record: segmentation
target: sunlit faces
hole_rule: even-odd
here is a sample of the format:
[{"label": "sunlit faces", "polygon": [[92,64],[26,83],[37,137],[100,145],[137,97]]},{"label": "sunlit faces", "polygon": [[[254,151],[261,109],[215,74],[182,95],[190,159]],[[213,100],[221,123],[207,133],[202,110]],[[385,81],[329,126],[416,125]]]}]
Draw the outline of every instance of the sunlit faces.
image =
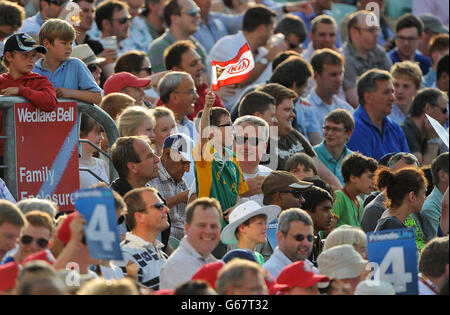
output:
[{"label": "sunlit faces", "polygon": [[143,100],[144,100],[145,92],[143,88],[139,87],[134,87],[128,86],[124,88],[121,92],[130,96],[135,100],[136,105],[144,105]]},{"label": "sunlit faces", "polygon": [[110,26],[111,30],[110,32],[110,36],[116,36],[118,42],[122,41],[124,39],[129,37],[129,33],[131,25],[131,16],[126,9],[118,10],[116,9],[113,14],[113,16],[110,22]]},{"label": "sunlit faces", "polygon": [[141,125],[136,128],[133,134],[135,136],[142,135],[147,137],[151,142],[152,144],[155,139],[154,126],[153,121],[149,116],[142,121]]},{"label": "sunlit faces", "polygon": [[389,80],[377,80],[376,82],[377,86],[377,90],[373,92],[369,92],[370,102],[374,108],[378,111],[378,115],[387,116],[392,112],[393,105],[395,101],[394,90],[393,83]]},{"label": "sunlit faces", "polygon": [[3,257],[5,254],[16,246],[16,242],[20,235],[21,231],[21,227],[12,224],[8,222],[4,222],[3,224],[0,224],[0,257]]},{"label": "sunlit faces", "polygon": [[177,131],[176,123],[173,117],[169,115],[168,116],[164,116],[156,119],[155,127],[154,130],[155,138],[153,142],[156,146],[157,148],[162,149],[165,140],[168,136]]},{"label": "sunlit faces", "polygon": [[237,160],[245,162],[259,162],[266,150],[267,144],[266,136],[267,136],[266,129],[262,126],[258,126],[251,124],[244,124],[235,127],[235,151],[237,155]]},{"label": "sunlit faces", "polygon": [[71,56],[72,50],[73,41],[69,40],[62,40],[58,38],[56,38],[52,44],[48,39],[44,39],[43,44],[47,50],[46,56],[47,56],[59,62],[62,62],[66,60]]},{"label": "sunlit faces", "polygon": [[313,220],[315,228],[319,231],[323,230],[327,230],[330,228],[332,221],[333,215],[331,211],[332,207],[332,202],[329,200],[324,200],[315,207],[315,209],[314,213],[309,211],[308,212]]},{"label": "sunlit faces", "polygon": [[180,116],[187,116],[193,113],[195,104],[199,98],[195,84],[191,77],[187,77],[183,76],[181,81],[179,85],[176,90],[172,92],[176,98],[176,110]]},{"label": "sunlit faces", "polygon": [[26,257],[37,252],[47,248],[48,244],[51,239],[51,231],[47,227],[39,226],[34,226],[30,224],[24,228],[20,241],[19,253],[21,254],[21,257]]},{"label": "sunlit faces", "polygon": [[415,54],[416,49],[418,49],[420,36],[419,38],[418,28],[414,27],[406,27],[398,31],[395,36],[395,41],[399,55],[403,58],[408,58],[408,59],[412,58]]},{"label": "sunlit faces", "polygon": [[292,126],[291,122],[295,117],[293,100],[288,98],[286,98],[277,106],[276,111],[276,116],[277,122],[278,132],[280,136],[286,135],[292,130]]},{"label": "sunlit faces", "polygon": [[344,70],[342,65],[323,64],[323,69],[321,74],[315,73],[314,77],[318,87],[325,90],[330,94],[338,94],[343,80]]},{"label": "sunlit faces", "polygon": [[430,116],[435,119],[442,125],[444,125],[447,120],[449,119],[448,106],[447,100],[443,97],[439,97],[438,105],[437,103],[435,106],[430,106]]},{"label": "sunlit faces", "polygon": [[189,48],[186,52],[182,54],[181,61],[181,70],[186,72],[190,74],[194,81],[196,87],[202,86],[203,80],[203,75],[204,67],[201,61],[201,57],[196,51],[191,48]]},{"label": "sunlit faces", "polygon": [[94,21],[94,3],[90,3],[86,1],[79,1],[78,4],[81,10],[81,15],[82,15],[80,24],[77,28],[83,31],[87,31],[91,29]]},{"label": "sunlit faces", "polygon": [[198,30],[200,21],[200,9],[194,1],[190,0],[179,0],[179,4],[181,8],[181,12],[179,20],[179,26],[182,31],[188,36],[194,34]]},{"label": "sunlit faces", "polygon": [[239,234],[238,239],[244,237],[250,240],[255,243],[263,243],[266,241],[267,223],[267,217],[264,215],[259,215],[250,219],[250,223],[246,225],[242,224],[239,227]]},{"label": "sunlit faces", "polygon": [[312,45],[315,50],[325,48],[334,49],[337,37],[337,31],[336,26],[332,24],[318,23],[315,30],[314,34],[312,34]]},{"label": "sunlit faces", "polygon": [[347,143],[350,138],[352,131],[347,131],[342,123],[335,123],[329,120],[325,121],[325,122],[323,127],[326,145],[330,147],[343,147]]},{"label": "sunlit faces", "polygon": [[362,193],[368,195],[373,191],[375,190],[374,181],[374,172],[367,170],[360,176],[358,177],[354,175],[350,175],[350,181],[356,185],[354,186],[359,188],[361,194]]},{"label": "sunlit faces", "polygon": [[147,226],[149,230],[162,231],[169,227],[168,216],[169,208],[164,205],[162,209],[158,209],[156,206],[157,203],[161,203],[162,201],[154,192],[150,191],[143,191],[141,194],[141,198],[145,206],[145,211],[139,213],[140,221]]},{"label": "sunlit faces", "polygon": [[298,179],[302,180],[306,178],[313,177],[315,176],[314,171],[310,168],[309,168],[302,164],[298,164],[296,167],[288,171],[291,173],[295,175]]},{"label": "sunlit faces", "polygon": [[204,209],[202,206],[197,206],[194,211],[194,213],[191,224],[185,223],[185,232],[189,243],[202,257],[206,258],[212,252],[219,242],[221,229],[221,220],[217,209],[209,207]]},{"label": "sunlit faces", "polygon": [[140,139],[133,143],[134,148],[140,159],[140,162],[128,162],[132,165],[130,171],[134,173],[135,176],[147,181],[147,182],[154,178],[156,178],[159,174],[158,166],[159,158],[155,155],[148,142]]},{"label": "sunlit faces", "polygon": [[[309,241],[308,239],[314,239],[313,229],[313,225],[307,225],[300,221],[292,221],[287,235],[285,235],[281,232],[277,232],[277,237],[279,241],[279,246],[281,251],[293,262],[300,261],[304,261],[310,254],[312,250],[313,246],[313,241]],[[296,236],[300,234],[304,236],[302,241],[297,241]]]},{"label": "sunlit faces", "polygon": [[413,81],[410,77],[403,75],[399,75],[393,78],[394,85],[396,104],[402,108],[408,108],[411,106],[414,96],[417,94],[418,90],[415,85]]},{"label": "sunlit faces", "polygon": [[9,68],[21,75],[27,74],[27,73],[31,72],[34,67],[36,61],[40,58],[41,54],[36,51],[37,50],[33,50],[28,52],[6,52],[5,57],[8,61],[10,65]]}]

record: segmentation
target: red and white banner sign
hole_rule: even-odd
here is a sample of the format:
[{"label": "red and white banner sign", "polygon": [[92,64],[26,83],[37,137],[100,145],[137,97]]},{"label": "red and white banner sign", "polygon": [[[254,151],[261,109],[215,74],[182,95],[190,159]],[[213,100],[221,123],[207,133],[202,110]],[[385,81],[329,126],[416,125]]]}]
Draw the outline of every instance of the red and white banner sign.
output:
[{"label": "red and white banner sign", "polygon": [[223,86],[237,84],[243,81],[248,77],[255,66],[255,64],[252,53],[249,48],[248,44],[246,42],[240,49],[236,57],[228,61],[220,62],[212,60],[212,90],[219,90]]},{"label": "red and white banner sign", "polygon": [[75,209],[72,193],[79,189],[78,138],[77,115],[77,104],[73,102],[61,102],[53,112],[44,112],[29,103],[15,103],[16,147],[17,200],[21,200],[33,197],[50,199],[56,202],[59,206],[60,211],[69,211]]}]

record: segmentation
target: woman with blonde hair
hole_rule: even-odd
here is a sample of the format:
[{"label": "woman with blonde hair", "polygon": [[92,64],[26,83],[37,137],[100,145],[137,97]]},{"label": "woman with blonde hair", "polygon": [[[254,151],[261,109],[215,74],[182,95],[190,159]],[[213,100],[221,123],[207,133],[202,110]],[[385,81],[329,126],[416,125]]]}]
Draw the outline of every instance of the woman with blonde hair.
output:
[{"label": "woman with blonde hair", "polygon": [[325,241],[323,251],[341,245],[352,245],[355,250],[365,259],[367,259],[367,244],[366,235],[364,231],[360,228],[348,225],[343,225],[334,229],[327,237]]},{"label": "woman with blonde hair", "polygon": [[118,129],[121,137],[126,136],[136,136],[140,135],[147,136],[151,143],[155,142],[154,123],[154,119],[151,110],[142,106],[132,106],[126,108],[119,116],[117,120]]}]

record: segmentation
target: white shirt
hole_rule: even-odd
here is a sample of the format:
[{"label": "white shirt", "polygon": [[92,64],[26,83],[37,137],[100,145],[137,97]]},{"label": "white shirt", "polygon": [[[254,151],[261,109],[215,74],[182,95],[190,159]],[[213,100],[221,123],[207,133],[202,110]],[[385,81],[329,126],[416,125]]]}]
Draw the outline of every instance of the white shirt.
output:
[{"label": "white shirt", "polygon": [[[109,177],[106,172],[106,165],[104,160],[93,157],[94,165],[85,164],[80,159],[79,164],[79,168],[84,168],[90,170],[98,176],[109,185]],[[88,171],[84,171],[80,170],[79,172],[80,182],[80,188],[89,188],[90,186],[98,184],[100,181],[90,173]]]},{"label": "white shirt", "polygon": [[[264,269],[270,272],[275,279],[277,278],[280,273],[283,269],[285,267],[288,265],[294,263],[279,249],[278,245],[274,251],[270,258],[269,258],[263,266]],[[307,263],[313,270],[315,274],[319,274],[319,272],[317,268],[307,259],[305,259],[305,263]]]},{"label": "white shirt", "polygon": [[138,281],[145,286],[158,291],[160,280],[160,271],[167,259],[167,255],[162,250],[164,245],[156,239],[156,247],[151,243],[146,241],[138,236],[128,232],[126,235],[125,240],[121,243],[121,247],[123,255],[123,260],[113,262],[116,266],[120,267],[125,276],[127,274],[126,267],[131,260],[134,263],[139,267],[138,276]]},{"label": "white shirt", "polygon": [[[245,180],[247,181],[247,179],[254,178],[257,176],[265,176],[269,175],[272,171],[272,169],[262,165],[258,165],[258,168],[256,173],[254,174],[242,173]],[[241,199],[240,203],[243,203],[249,201],[255,201],[262,207],[264,207],[263,200],[264,195],[262,194],[258,194],[248,197],[241,197]]]},{"label": "white shirt", "polygon": [[181,241],[179,247],[175,250],[161,269],[160,278],[160,289],[166,289],[173,290],[178,286],[190,280],[198,269],[205,264],[218,261],[215,257],[210,254],[205,260],[192,246],[187,240],[186,235]]}]

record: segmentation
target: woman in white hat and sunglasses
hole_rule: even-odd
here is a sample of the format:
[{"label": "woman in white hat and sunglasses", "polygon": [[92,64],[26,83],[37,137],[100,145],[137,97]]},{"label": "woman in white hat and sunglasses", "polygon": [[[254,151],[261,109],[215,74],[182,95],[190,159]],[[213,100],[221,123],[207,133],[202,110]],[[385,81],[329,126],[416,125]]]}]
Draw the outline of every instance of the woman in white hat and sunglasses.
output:
[{"label": "woman in white hat and sunglasses", "polygon": [[281,211],[279,206],[272,205],[261,207],[256,201],[248,201],[236,207],[230,215],[229,219],[229,223],[223,230],[221,234],[221,240],[224,244],[231,245],[237,244],[237,247],[243,249],[248,249],[254,252],[259,264],[263,265],[265,261],[262,255],[255,251],[256,244],[263,243],[266,241],[267,224],[275,220]]}]

